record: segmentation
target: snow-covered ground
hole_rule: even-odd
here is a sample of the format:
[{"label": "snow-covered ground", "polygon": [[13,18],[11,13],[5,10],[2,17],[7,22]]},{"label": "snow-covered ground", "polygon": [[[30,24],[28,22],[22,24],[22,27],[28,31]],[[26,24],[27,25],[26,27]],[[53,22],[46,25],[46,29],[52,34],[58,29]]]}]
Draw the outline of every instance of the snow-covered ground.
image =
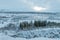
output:
[{"label": "snow-covered ground", "polygon": [[[42,28],[31,30],[25,31],[21,31],[17,32],[17,30],[12,30],[14,29],[9,27],[11,30],[7,30],[3,29],[1,33],[1,29],[0,32],[0,40],[60,40],[60,28]],[[55,15],[53,14],[6,14],[2,13],[0,16],[0,28],[8,27],[8,24],[10,23],[14,24],[17,29],[18,26],[20,21],[21,22],[26,21],[30,22],[32,19],[32,21],[37,20],[44,20],[54,22],[60,23],[60,14]]]},{"label": "snow-covered ground", "polygon": [[53,38],[54,39],[41,37],[29,39],[21,38],[13,38],[3,34],[4,33],[0,33],[0,40],[60,40],[59,38],[55,38],[57,39]]},{"label": "snow-covered ground", "polygon": [[24,38],[13,38],[3,34],[4,33],[0,33],[0,40],[27,40]]}]

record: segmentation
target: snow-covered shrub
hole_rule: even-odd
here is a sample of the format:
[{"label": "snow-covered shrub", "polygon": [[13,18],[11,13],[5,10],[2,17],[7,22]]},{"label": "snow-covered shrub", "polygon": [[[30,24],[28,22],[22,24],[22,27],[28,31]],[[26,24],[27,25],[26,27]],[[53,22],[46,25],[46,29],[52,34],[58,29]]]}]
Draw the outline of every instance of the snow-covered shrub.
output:
[{"label": "snow-covered shrub", "polygon": [[46,26],[46,21],[34,21],[34,25],[35,27]]},{"label": "snow-covered shrub", "polygon": [[16,30],[16,25],[12,23],[10,23],[6,25],[3,29],[10,30]]},{"label": "snow-covered shrub", "polygon": [[52,22],[49,21],[47,24],[47,25],[52,26],[60,26],[60,23]]},{"label": "snow-covered shrub", "polygon": [[22,22],[20,23],[20,27],[21,29],[30,27],[31,25],[31,24],[25,21],[26,22]]},{"label": "snow-covered shrub", "polygon": [[56,25],[56,23],[54,22],[48,22],[47,25],[52,26]]}]

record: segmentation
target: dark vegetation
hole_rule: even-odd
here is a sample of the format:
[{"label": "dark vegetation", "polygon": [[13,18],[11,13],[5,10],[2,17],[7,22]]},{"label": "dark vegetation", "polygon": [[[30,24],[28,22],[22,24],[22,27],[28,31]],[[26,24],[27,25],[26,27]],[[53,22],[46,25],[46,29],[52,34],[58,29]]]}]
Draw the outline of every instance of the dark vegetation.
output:
[{"label": "dark vegetation", "polygon": [[25,22],[21,22],[20,24],[20,28],[23,29],[24,28],[28,28],[32,26],[32,22],[28,23],[26,20]]},{"label": "dark vegetation", "polygon": [[48,21],[50,22],[44,21],[38,21],[40,20],[36,21],[32,22],[33,21],[29,22],[28,21],[20,22],[20,25],[17,27],[15,24],[11,23],[7,24],[6,27],[0,28],[1,31],[1,29],[5,30],[3,29],[10,30],[16,30],[19,29],[17,30],[23,29],[21,30],[25,29],[23,30],[27,29],[25,30],[30,30],[34,28],[34,29],[37,28],[49,28],[53,27],[51,28],[56,27],[60,27],[60,23],[52,22]]},{"label": "dark vegetation", "polygon": [[60,23],[52,22],[48,22],[47,25],[50,26],[60,26]]},{"label": "dark vegetation", "polygon": [[46,21],[34,21],[34,25],[35,27],[46,26]]},{"label": "dark vegetation", "polygon": [[52,22],[48,21],[50,22],[44,21],[34,21],[34,23],[32,22],[28,23],[26,20],[25,22],[21,22],[20,24],[20,28],[23,29],[33,27],[43,27],[41,28],[45,27],[49,26],[47,27],[52,26],[54,27],[55,25],[57,27],[58,26],[59,28],[60,24],[60,23]]},{"label": "dark vegetation", "polygon": [[21,29],[33,27],[41,27],[46,26],[46,21],[34,21],[34,23],[31,22],[29,23],[25,21],[26,22],[22,22],[21,21],[20,26]]},{"label": "dark vegetation", "polygon": [[16,25],[11,23],[8,24],[4,27],[0,28],[1,31],[1,29],[4,30],[16,30]]}]

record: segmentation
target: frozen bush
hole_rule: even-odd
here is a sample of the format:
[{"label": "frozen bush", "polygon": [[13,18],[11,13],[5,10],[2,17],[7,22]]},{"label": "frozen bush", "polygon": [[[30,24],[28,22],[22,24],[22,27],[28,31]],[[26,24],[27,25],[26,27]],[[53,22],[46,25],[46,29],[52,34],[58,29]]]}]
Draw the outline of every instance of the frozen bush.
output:
[{"label": "frozen bush", "polygon": [[22,22],[21,21],[20,26],[21,29],[30,27],[31,25],[31,23],[29,23],[25,21],[26,22]]},{"label": "frozen bush", "polygon": [[49,21],[47,24],[47,25],[52,26],[60,26],[60,23],[52,22]]},{"label": "frozen bush", "polygon": [[16,30],[16,25],[12,23],[8,23],[10,24],[6,24],[8,25],[2,29],[11,30]]},{"label": "frozen bush", "polygon": [[34,21],[34,25],[35,27],[46,26],[46,21]]}]

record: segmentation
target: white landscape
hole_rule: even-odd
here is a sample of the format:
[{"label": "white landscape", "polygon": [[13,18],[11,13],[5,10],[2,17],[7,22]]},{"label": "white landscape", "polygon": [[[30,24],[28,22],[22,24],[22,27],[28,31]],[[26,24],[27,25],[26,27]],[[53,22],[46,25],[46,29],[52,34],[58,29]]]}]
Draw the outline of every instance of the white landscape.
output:
[{"label": "white landscape", "polygon": [[13,38],[8,36],[1,33],[0,34],[0,40],[60,40],[60,39],[57,38],[57,39],[46,38],[42,37],[34,38],[30,39],[20,38]]},{"label": "white landscape", "polygon": [[[59,16],[60,17],[59,15],[60,15],[59,13],[58,15],[56,14],[43,14],[45,13],[41,14],[11,14],[7,13],[9,14],[5,13],[7,14],[3,13],[0,15],[0,40],[60,40],[60,26],[59,28],[60,25],[56,24],[57,25],[53,24],[56,26],[49,27],[52,25],[48,26],[47,24],[46,28],[44,27],[39,27],[37,28],[31,27],[31,29],[25,29],[21,30],[21,28],[19,29],[20,26],[19,26],[21,22],[27,21],[29,24],[32,20],[32,23],[34,23],[34,20],[46,21],[49,22],[50,21],[51,22],[60,23],[59,18],[60,20]],[[4,16],[4,14],[5,14],[5,15]],[[32,25],[33,27],[33,24]],[[10,25],[10,26],[9,27],[9,25]]]},{"label": "white landscape", "polygon": [[60,40],[60,0],[0,0],[0,40]]}]

